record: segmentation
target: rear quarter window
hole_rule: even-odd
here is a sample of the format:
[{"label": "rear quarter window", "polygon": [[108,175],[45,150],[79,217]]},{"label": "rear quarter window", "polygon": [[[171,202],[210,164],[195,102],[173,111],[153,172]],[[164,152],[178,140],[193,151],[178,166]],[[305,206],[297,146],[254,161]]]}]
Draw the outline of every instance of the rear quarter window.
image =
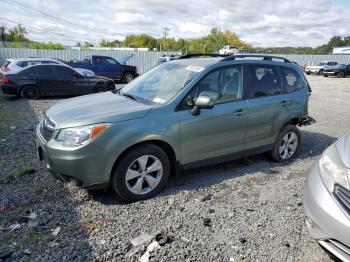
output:
[{"label": "rear quarter window", "polygon": [[290,93],[303,88],[307,85],[306,84],[299,74],[294,69],[285,67],[281,67],[281,71],[282,77],[284,81],[285,89],[287,93]]}]

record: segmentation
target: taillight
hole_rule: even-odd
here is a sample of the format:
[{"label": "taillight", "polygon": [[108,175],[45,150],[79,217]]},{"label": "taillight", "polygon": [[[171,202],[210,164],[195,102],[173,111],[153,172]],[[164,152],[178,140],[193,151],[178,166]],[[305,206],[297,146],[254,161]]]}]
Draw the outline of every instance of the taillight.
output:
[{"label": "taillight", "polygon": [[2,76],[1,78],[1,82],[4,84],[6,84],[10,81],[9,80],[6,76]]}]

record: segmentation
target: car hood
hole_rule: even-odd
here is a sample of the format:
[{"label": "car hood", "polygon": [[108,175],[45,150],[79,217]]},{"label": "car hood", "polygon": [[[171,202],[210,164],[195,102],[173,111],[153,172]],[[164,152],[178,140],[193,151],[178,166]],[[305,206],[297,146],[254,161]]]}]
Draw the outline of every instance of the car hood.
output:
[{"label": "car hood", "polygon": [[335,144],[336,147],[339,155],[344,164],[347,168],[350,168],[350,134],[347,135],[339,139]]},{"label": "car hood", "polygon": [[152,107],[135,101],[126,97],[122,96],[118,93],[108,92],[103,93],[88,95],[65,100],[54,105],[46,112],[46,116],[50,118],[56,125],[56,129],[94,124],[99,123],[113,123],[136,119],[145,117]]}]

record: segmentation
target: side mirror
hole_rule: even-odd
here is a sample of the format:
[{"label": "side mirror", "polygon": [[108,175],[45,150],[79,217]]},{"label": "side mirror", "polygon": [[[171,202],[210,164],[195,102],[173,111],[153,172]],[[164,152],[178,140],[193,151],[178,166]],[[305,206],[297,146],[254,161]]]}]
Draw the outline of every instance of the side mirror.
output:
[{"label": "side mirror", "polygon": [[192,115],[199,115],[200,113],[200,109],[212,109],[214,106],[217,96],[217,94],[213,92],[202,92],[195,101],[195,106],[192,111]]}]

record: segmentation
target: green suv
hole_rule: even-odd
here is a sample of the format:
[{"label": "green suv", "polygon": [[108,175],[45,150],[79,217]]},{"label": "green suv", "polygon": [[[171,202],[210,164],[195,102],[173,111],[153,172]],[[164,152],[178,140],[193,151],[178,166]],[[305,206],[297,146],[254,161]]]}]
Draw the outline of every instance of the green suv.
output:
[{"label": "green suv", "polygon": [[295,157],[300,148],[301,136],[297,126],[313,123],[313,119],[308,116],[308,101],[311,90],[299,66],[283,58],[267,56],[255,56],[241,55],[222,57],[204,57],[187,55],[160,65],[150,70],[128,84],[120,90],[84,96],[63,101],[52,106],[46,113],[36,130],[36,141],[39,157],[54,176],[60,180],[73,183],[84,188],[105,188],[111,186],[121,198],[127,201],[135,201],[148,198],[160,192],[165,186],[170,175],[181,170],[230,160],[264,152],[271,152],[273,158],[278,161],[286,161]]}]

